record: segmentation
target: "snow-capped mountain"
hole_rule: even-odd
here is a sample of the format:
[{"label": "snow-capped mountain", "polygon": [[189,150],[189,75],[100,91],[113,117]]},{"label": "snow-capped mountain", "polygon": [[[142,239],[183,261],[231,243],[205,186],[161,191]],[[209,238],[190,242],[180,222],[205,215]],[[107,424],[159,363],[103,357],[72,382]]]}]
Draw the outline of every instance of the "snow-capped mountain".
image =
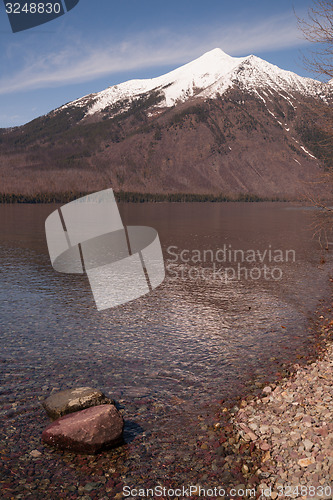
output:
[{"label": "snow-capped mountain", "polygon": [[236,86],[244,90],[259,94],[262,100],[266,101],[267,93],[272,90],[286,94],[291,98],[297,93],[307,96],[319,97],[326,99],[331,90],[327,84],[308,78],[301,77],[292,72],[283,70],[253,55],[245,57],[232,57],[217,48],[193,61],[160,77],[151,79],[131,80],[108,88],[98,93],[89,95],[68,104],[60,109],[64,109],[68,106],[86,107],[86,116],[90,116],[100,112],[118,103],[123,102],[123,106],[117,112],[122,112],[127,110],[131,102],[143,95],[153,91],[158,92],[161,97],[156,107],[169,107],[192,98],[213,98],[224,93],[229,89]]},{"label": "snow-capped mountain", "polygon": [[325,84],[281,69],[253,55],[237,58],[229,56],[219,49],[214,49],[195,60],[160,77],[143,80],[131,80],[69,103],[17,129],[0,131],[0,178],[6,179],[6,191],[24,193],[51,191],[58,192],[73,190],[82,192],[93,191],[111,186],[116,190],[157,193],[223,194],[236,197],[240,194],[250,194],[262,197],[298,199],[306,192],[327,196],[327,187],[319,182],[325,168],[333,165],[329,120],[333,122],[333,82]]},{"label": "snow-capped mountain", "polygon": [[153,90],[161,92],[164,97],[160,103],[160,106],[169,107],[180,101],[184,101],[191,97],[200,94],[200,91],[208,88],[222,77],[227,75],[239,65],[244,59],[231,57],[218,48],[207,53],[195,60],[179,68],[157,78],[142,80],[132,80],[109,88],[96,95],[96,101],[88,111],[88,114],[93,114],[121,99],[134,97]]}]

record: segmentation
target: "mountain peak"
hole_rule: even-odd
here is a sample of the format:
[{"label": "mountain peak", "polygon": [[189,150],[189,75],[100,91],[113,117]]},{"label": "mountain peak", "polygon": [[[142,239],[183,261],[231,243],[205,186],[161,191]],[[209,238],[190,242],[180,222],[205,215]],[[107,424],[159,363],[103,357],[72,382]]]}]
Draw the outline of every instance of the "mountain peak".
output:
[{"label": "mountain peak", "polygon": [[[120,100],[131,99],[143,94],[154,90],[163,91],[164,98],[160,105],[167,107],[173,106],[176,102],[183,101],[194,96],[217,81],[220,77],[227,74],[241,62],[246,58],[241,58],[231,57],[219,48],[215,48],[196,59],[162,76],[150,79],[142,80],[131,80],[118,85],[113,86],[93,96],[94,102],[88,111],[87,115],[92,115],[111,105]],[[73,104],[80,106],[80,99]]]},{"label": "mountain peak", "polygon": [[[236,196],[243,193],[265,197],[285,197],[296,199],[305,186],[318,187],[318,195],[323,196],[323,185],[318,182],[318,175],[324,172],[321,162],[323,154],[320,144],[327,136],[322,126],[330,116],[333,90],[332,84],[327,84],[304,78],[279,68],[253,55],[238,58],[227,55],[220,49],[214,49],[185,65],[157,78],[127,81],[73,102],[26,126],[2,133],[0,139],[0,174],[9,179],[10,192],[24,192],[31,189],[31,170],[38,173],[37,189],[42,185],[49,186],[52,178],[52,189],[57,192],[102,189],[107,179],[116,190],[152,193],[227,193]],[[8,169],[13,157],[15,155],[15,169]]]},{"label": "mountain peak", "polygon": [[[68,104],[67,106],[86,107],[86,116],[93,115],[100,112],[116,103],[120,104],[120,113],[127,110],[130,103],[147,93],[154,91],[160,94],[162,98],[159,103],[159,107],[170,107],[194,97],[211,98],[224,92],[235,85],[252,92],[258,93],[258,89],[267,88],[280,92],[282,91],[287,93],[300,92],[306,95],[325,95],[326,91],[322,83],[306,78],[301,77],[292,72],[283,70],[252,54],[245,57],[232,57],[219,48],[214,48],[196,59],[164,75],[150,79],[132,80],[110,87],[103,91],[83,98]],[[331,84],[325,86],[331,89]]]},{"label": "mountain peak", "polygon": [[188,69],[195,73],[197,77],[206,73],[209,73],[216,76],[218,78],[225,75],[247,58],[243,57],[233,57],[229,55],[219,48],[214,49],[205,53],[198,58],[173,71],[177,72],[181,72],[185,74],[184,70]]},{"label": "mountain peak", "polygon": [[191,62],[194,62],[196,60],[215,59],[221,60],[222,59],[233,59],[233,57],[228,54],[221,49],[220,48],[216,48],[206,52],[202,55],[193,61]]}]

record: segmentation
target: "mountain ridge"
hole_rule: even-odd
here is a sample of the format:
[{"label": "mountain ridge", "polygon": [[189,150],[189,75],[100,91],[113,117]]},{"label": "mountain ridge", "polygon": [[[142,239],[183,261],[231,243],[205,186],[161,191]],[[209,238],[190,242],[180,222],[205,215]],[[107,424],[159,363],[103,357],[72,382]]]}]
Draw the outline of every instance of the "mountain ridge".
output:
[{"label": "mountain ridge", "polygon": [[249,193],[256,196],[294,199],[315,194],[327,196],[328,187],[319,182],[333,158],[332,146],[328,152],[321,146],[330,139],[325,130],[326,123],[332,114],[333,85],[305,78],[279,68],[253,55],[242,58],[232,58],[219,49],[215,49],[195,60],[155,79],[129,81],[89,95],[67,104],[25,125],[12,130],[6,129],[0,132],[0,175],[3,193],[61,192],[70,190],[83,192],[96,190],[111,186],[116,190],[149,193],[223,194],[232,197]]},{"label": "mountain ridge", "polygon": [[[85,116],[90,116],[100,112],[107,107],[130,97],[134,98],[150,91],[161,91],[164,96],[158,107],[170,107],[179,102],[183,102],[189,98],[214,98],[218,94],[223,93],[235,83],[241,83],[248,90],[252,90],[257,87],[266,88],[270,86],[277,90],[292,91],[296,90],[307,95],[311,95],[325,98],[325,91],[330,94],[330,87],[325,83],[309,78],[300,76],[293,72],[284,70],[252,54],[245,57],[231,57],[220,49],[215,48],[196,59],[166,74],[150,79],[130,80],[123,83],[114,85],[100,92],[85,96],[63,106],[57,109],[65,109],[69,106],[86,106],[88,101],[88,109]],[[260,73],[265,75],[264,80]]]}]

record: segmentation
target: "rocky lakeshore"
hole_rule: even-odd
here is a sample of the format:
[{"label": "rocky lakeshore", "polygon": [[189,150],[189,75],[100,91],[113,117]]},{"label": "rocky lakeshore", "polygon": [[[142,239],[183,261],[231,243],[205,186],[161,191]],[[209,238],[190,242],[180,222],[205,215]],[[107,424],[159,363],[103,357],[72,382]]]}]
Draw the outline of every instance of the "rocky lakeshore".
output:
[{"label": "rocky lakeshore", "polygon": [[239,408],[230,419],[233,426],[232,437],[228,440],[233,446],[234,454],[230,458],[230,462],[239,453],[241,470],[244,478],[244,484],[255,485],[257,498],[282,498],[305,499],[309,498],[322,499],[333,499],[333,324],[332,309],[328,308],[319,319],[319,327],[322,335],[325,339],[317,360],[304,366],[294,365],[292,375],[275,384],[264,386],[260,395],[240,400]]},{"label": "rocky lakeshore", "polygon": [[[303,352],[299,354],[299,364],[291,366],[291,374],[281,370],[280,376],[269,376],[251,381],[251,390],[244,390],[244,395],[238,402],[210,405],[206,413],[199,408],[197,420],[188,414],[188,440],[174,438],[172,450],[169,445],[170,425],[177,415],[186,413],[185,401],[175,397],[170,402],[158,403],[145,393],[133,392],[133,401],[118,396],[119,410],[125,421],[125,445],[96,455],[75,454],[45,446],[41,441],[41,430],[49,423],[41,405],[45,397],[39,392],[31,412],[18,413],[17,403],[8,404],[1,432],[4,437],[0,451],[0,484],[2,498],[15,499],[102,499],[143,498],[135,495],[124,496],[123,491],[139,485],[151,489],[159,485],[172,489],[190,484],[203,488],[208,493],[200,497],[214,500],[222,497],[210,493],[210,487],[221,486],[227,491],[224,498],[240,500],[244,498],[305,498],[329,499],[333,497],[328,488],[332,488],[332,347],[333,327],[332,306],[319,312],[315,328],[318,338],[310,361]],[[164,495],[158,497],[167,500],[178,496]],[[191,496],[186,498],[198,498],[198,490]],[[62,409],[53,418],[64,414]],[[86,382],[93,377],[88,373]],[[255,493],[242,494],[247,490]],[[106,398],[105,403],[113,402]]]}]

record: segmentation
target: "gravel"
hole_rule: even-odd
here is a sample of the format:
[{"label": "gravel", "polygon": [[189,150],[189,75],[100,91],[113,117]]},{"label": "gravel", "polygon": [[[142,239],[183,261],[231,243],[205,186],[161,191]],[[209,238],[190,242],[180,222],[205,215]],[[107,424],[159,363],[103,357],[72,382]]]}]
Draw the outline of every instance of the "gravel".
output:
[{"label": "gravel", "polygon": [[[274,497],[276,493],[282,493],[277,498],[314,498],[329,499],[333,498],[333,342],[327,339],[319,359],[305,366],[294,365],[295,371],[291,377],[284,379],[274,388],[265,387],[261,394],[248,401],[242,401],[240,411],[231,419],[239,446],[243,443],[254,443],[254,449],[263,452],[258,462],[252,466],[247,474],[248,480],[253,474],[266,481],[256,486],[258,494],[264,489],[271,492],[270,497]],[[322,329],[328,337],[332,334],[333,326],[332,315],[327,318],[322,317]]]}]

